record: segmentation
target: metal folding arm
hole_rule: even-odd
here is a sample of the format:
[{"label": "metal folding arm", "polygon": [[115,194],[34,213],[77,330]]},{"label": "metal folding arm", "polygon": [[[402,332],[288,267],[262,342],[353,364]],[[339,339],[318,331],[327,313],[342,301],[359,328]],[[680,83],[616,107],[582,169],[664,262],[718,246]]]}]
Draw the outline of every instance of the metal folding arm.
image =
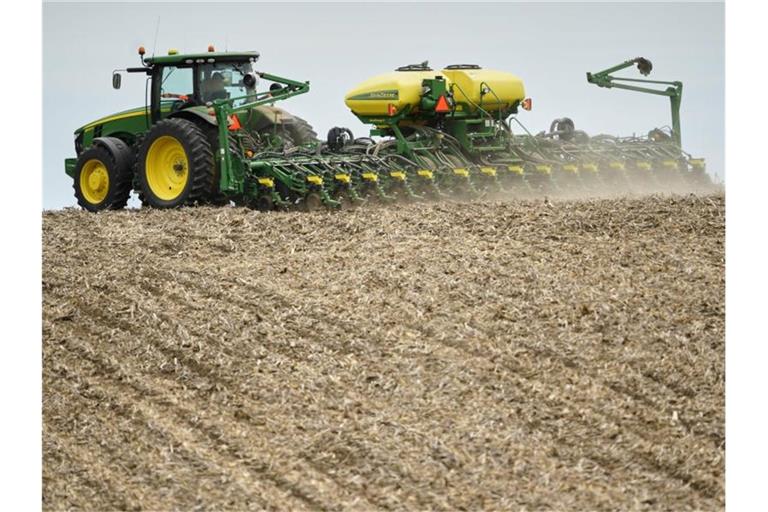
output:
[{"label": "metal folding arm", "polygon": [[[595,73],[587,73],[587,81],[600,87],[620,89],[670,97],[673,139],[679,148],[681,144],[680,106],[682,97],[683,85],[681,81],[664,81],[618,77],[613,76],[612,74],[636,64],[641,74],[647,76],[651,71],[652,65],[649,60],[639,57]],[[664,85],[670,86],[664,89],[659,89],[634,85],[629,85],[633,83]]]}]

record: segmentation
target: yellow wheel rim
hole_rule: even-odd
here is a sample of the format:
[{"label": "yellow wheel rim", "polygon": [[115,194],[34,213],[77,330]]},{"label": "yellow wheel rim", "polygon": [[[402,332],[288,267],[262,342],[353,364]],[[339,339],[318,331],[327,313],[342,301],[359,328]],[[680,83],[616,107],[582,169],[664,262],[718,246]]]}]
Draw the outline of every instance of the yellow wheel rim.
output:
[{"label": "yellow wheel rim", "polygon": [[109,175],[106,167],[102,161],[97,159],[90,159],[82,166],[80,174],[80,188],[83,198],[90,203],[95,205],[100,203],[106,198],[109,188]]},{"label": "yellow wheel rim", "polygon": [[153,142],[148,151],[145,162],[145,171],[148,186],[154,195],[159,199],[168,201],[178,198],[184,190],[188,181],[189,171],[188,159],[182,144],[175,138],[171,136],[161,136]]}]

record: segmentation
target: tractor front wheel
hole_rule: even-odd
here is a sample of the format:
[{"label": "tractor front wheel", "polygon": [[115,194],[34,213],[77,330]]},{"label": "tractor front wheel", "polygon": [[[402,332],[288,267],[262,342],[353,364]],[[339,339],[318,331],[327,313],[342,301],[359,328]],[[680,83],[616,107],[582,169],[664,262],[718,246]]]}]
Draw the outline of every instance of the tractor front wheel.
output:
[{"label": "tractor front wheel", "polygon": [[154,126],[143,140],[137,159],[137,171],[140,190],[144,199],[149,206],[160,208],[172,208],[204,201],[214,186],[215,170],[213,152],[210,141],[202,129],[194,122],[184,119],[175,118],[161,121]]},{"label": "tractor front wheel", "polygon": [[130,163],[119,155],[113,155],[111,151],[102,145],[95,145],[80,154],[76,166],[73,186],[78,204],[85,209],[92,212],[108,209],[119,209],[126,206],[131,191],[132,171]]}]

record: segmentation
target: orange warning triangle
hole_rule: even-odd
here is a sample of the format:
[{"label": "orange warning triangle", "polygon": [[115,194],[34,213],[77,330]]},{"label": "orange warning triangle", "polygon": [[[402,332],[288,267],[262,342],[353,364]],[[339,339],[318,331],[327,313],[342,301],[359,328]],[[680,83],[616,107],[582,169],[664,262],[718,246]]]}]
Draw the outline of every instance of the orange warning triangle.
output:
[{"label": "orange warning triangle", "polygon": [[439,98],[435,107],[435,112],[442,113],[448,112],[450,111],[450,107],[444,95],[441,95]]},{"label": "orange warning triangle", "polygon": [[240,130],[241,129],[241,125],[238,117],[236,114],[232,114],[230,118],[229,130],[232,131]]}]

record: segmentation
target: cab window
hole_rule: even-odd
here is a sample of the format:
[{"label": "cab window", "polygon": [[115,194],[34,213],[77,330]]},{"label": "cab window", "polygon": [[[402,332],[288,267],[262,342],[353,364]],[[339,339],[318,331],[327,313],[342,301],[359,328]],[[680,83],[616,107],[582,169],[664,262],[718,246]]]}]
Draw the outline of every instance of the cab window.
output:
[{"label": "cab window", "polygon": [[174,67],[170,66],[163,69],[160,91],[161,100],[178,100],[187,101],[193,98],[194,91],[193,82],[194,75],[191,67]]},{"label": "cab window", "polygon": [[203,102],[210,102],[219,99],[225,99],[241,98],[232,102],[235,107],[249,101],[245,97],[255,94],[255,87],[247,87],[244,82],[244,76],[252,71],[251,62],[243,63],[222,63],[206,64],[199,67],[200,92]]}]

